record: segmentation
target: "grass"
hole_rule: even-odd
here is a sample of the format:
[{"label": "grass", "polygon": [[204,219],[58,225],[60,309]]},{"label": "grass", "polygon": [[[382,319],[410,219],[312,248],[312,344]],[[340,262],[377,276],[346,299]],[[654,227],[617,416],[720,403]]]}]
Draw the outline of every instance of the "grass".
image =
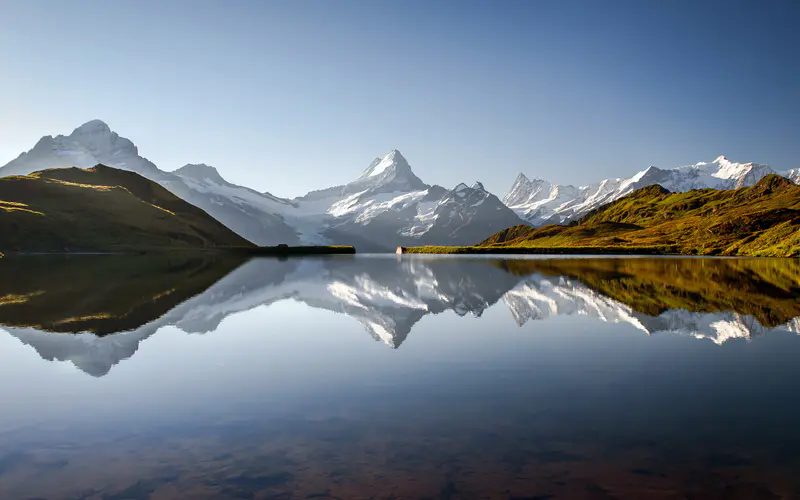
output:
[{"label": "grass", "polygon": [[252,243],[240,237],[202,210],[180,199],[159,185],[135,173],[101,166],[90,169],[67,168],[46,170],[26,176],[0,178],[0,250],[6,253],[17,252],[76,252],[97,251],[110,252],[163,249],[254,247]]},{"label": "grass", "polygon": [[404,247],[403,253],[414,254],[539,254],[543,255],[558,254],[611,255],[623,254],[638,255],[661,255],[673,253],[674,247],[592,247],[588,246],[560,247],[540,247],[519,245],[521,246],[434,246]]},{"label": "grass", "polygon": [[352,246],[289,246],[259,247],[239,236],[201,209],[182,200],[161,186],[135,173],[98,165],[90,169],[67,168],[46,170],[28,175],[0,179],[0,249],[7,253],[69,253],[88,252],[125,253],[147,253],[193,249],[229,251],[242,254],[283,256],[356,253]]},{"label": "grass", "polygon": [[657,185],[642,188],[616,201],[594,210],[578,221],[565,225],[552,225],[536,228],[521,225],[502,230],[476,246],[466,247],[408,247],[404,253],[541,253],[722,255],[794,257],[800,256],[800,187],[782,177],[770,174],[751,187],[732,190],[694,190],[683,193],[672,193]]}]

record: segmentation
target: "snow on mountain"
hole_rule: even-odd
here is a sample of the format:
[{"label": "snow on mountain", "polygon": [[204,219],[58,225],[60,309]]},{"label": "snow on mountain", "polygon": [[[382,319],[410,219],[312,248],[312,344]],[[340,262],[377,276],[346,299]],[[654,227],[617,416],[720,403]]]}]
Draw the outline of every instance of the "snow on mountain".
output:
[{"label": "snow on mountain", "polygon": [[49,168],[76,166],[83,168],[93,167],[98,164],[136,172],[162,185],[183,199],[201,208],[234,231],[255,243],[267,245],[282,243],[296,243],[300,241],[296,230],[285,223],[282,212],[292,207],[291,202],[228,183],[211,167],[204,165],[188,165],[174,172],[165,172],[139,154],[138,148],[129,140],[112,131],[107,124],[99,120],[92,120],[77,128],[68,136],[45,136],[31,149],[0,169],[0,176],[23,175]]},{"label": "snow on mountain", "polygon": [[[0,169],[0,176],[25,174],[48,168],[74,166],[88,168],[100,163],[117,168],[134,171],[162,185],[183,199],[199,207],[242,236],[260,245],[291,244],[353,244],[361,251],[391,251],[398,245],[443,244],[461,245],[476,244],[497,231],[522,223],[537,225],[565,222],[577,218],[638,188],[655,183],[674,191],[708,187],[725,189],[751,185],[773,171],[769,166],[752,163],[735,163],[722,156],[713,161],[667,170],[650,167],[627,179],[609,179],[583,187],[554,184],[520,174],[503,201],[486,191],[482,183],[459,184],[452,189],[426,184],[414,173],[405,157],[396,149],[376,159],[352,182],[317,191],[289,200],[227,182],[214,167],[203,164],[188,164],[173,172],[164,171],[142,156],[132,141],[120,136],[100,120],[92,120],[77,128],[68,136],[45,136],[32,148]],[[796,182],[800,181],[800,168],[782,173]]]},{"label": "snow on mountain", "polygon": [[40,139],[30,151],[23,153],[0,169],[0,176],[25,175],[38,170],[59,167],[79,166],[86,168],[102,163],[119,168],[136,172],[154,180],[162,174],[154,164],[145,158],[139,156],[137,147],[129,140],[111,131],[107,124],[99,120],[92,120],[75,129],[70,135],[46,136]]},{"label": "snow on mountain", "polygon": [[351,189],[359,189],[354,186],[362,186],[368,189],[379,189],[386,192],[391,191],[412,191],[428,188],[413,172],[408,162],[398,150],[392,150],[382,158],[376,158],[355,182],[348,185]]},{"label": "snow on mountain", "polygon": [[[776,172],[768,166],[754,163],[734,163],[722,155],[711,162],[704,162],[672,169],[661,169],[651,166],[629,178],[608,179],[581,187],[559,185],[536,179],[531,181],[521,172],[503,201],[522,218],[535,226],[550,223],[563,223],[580,217],[600,206],[611,202],[639,188],[656,183],[676,193],[701,188],[732,189],[753,185],[766,175]],[[797,172],[791,171],[782,174],[797,182],[800,176]]]},{"label": "snow on mountain", "polygon": [[314,213],[328,215],[322,235],[335,243],[355,242],[356,246],[367,251],[390,251],[398,245],[443,244],[475,244],[497,231],[523,222],[495,196],[488,193],[479,181],[470,187],[462,183],[450,191],[440,186],[430,186],[422,182],[413,172],[408,162],[399,151],[393,150],[384,157],[375,159],[357,179],[345,185],[313,192],[291,201],[307,216]]},{"label": "snow on mountain", "polygon": [[779,175],[781,175],[791,180],[797,184],[800,184],[800,168],[795,168],[783,172]]},{"label": "snow on mountain", "polygon": [[[260,245],[291,244],[354,244],[362,251],[392,251],[396,245],[423,244],[475,244],[500,229],[523,222],[493,199],[484,207],[478,199],[471,205],[454,203],[452,198],[442,199],[449,192],[441,186],[429,186],[414,174],[407,160],[396,149],[374,160],[360,176],[346,184],[312,192],[291,201],[227,182],[214,167],[203,164],[188,164],[173,172],[165,172],[139,154],[138,148],[129,140],[120,136],[100,120],[92,120],[77,128],[68,136],[44,137],[34,147],[0,169],[0,176],[27,174],[49,168],[73,166],[88,168],[100,163],[117,168],[134,171],[160,184],[185,200],[199,207],[242,236]],[[483,185],[477,182],[471,189],[485,194]]]}]

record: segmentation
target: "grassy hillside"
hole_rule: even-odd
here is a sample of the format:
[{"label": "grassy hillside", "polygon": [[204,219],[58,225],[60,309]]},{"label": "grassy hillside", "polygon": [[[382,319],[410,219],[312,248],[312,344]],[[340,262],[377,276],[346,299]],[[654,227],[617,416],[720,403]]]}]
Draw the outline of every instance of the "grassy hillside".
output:
[{"label": "grassy hillside", "polygon": [[796,260],[770,259],[697,259],[667,258],[652,259],[642,258],[562,258],[558,259],[529,259],[497,260],[495,264],[516,275],[570,276],[601,294],[625,304],[634,310],[654,317],[669,309],[681,309],[693,312],[725,312],[730,311],[755,317],[763,326],[774,327],[800,316],[800,263]]},{"label": "grassy hillside", "polygon": [[783,256],[800,256],[800,187],[782,177],[770,174],[751,187],[732,190],[695,190],[683,193],[672,193],[657,185],[645,187],[591,212],[577,222],[566,226],[550,225],[539,228],[516,226],[498,232],[480,244],[478,248],[488,251],[492,249],[545,250],[584,250],[588,253],[656,253],[716,255]]},{"label": "grassy hillside", "polygon": [[193,252],[179,252],[175,254],[132,255],[21,256],[0,259],[0,325],[15,327],[31,327],[47,331],[69,333],[88,331],[101,335],[134,329],[158,318],[180,303],[202,292],[247,260],[236,255]]},{"label": "grassy hillside", "polygon": [[202,210],[180,199],[159,185],[135,173],[98,165],[91,169],[68,168],[47,170],[24,176],[0,178],[0,252],[56,252],[149,250],[175,248],[253,247],[251,243],[237,235]]}]

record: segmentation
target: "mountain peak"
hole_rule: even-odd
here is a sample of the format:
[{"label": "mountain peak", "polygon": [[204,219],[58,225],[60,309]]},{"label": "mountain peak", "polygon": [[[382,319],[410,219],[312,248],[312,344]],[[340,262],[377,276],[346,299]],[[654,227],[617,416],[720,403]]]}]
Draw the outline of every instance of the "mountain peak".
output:
[{"label": "mountain peak", "polygon": [[109,126],[103,121],[98,119],[93,119],[76,128],[72,133],[71,136],[80,135],[105,134],[110,134],[111,130]]},{"label": "mountain peak", "polygon": [[399,150],[395,149],[393,149],[383,158],[389,158],[393,159],[407,163],[407,161]]},{"label": "mountain peak", "polygon": [[408,162],[398,149],[394,149],[381,158],[376,158],[355,182],[350,184],[356,184],[359,186],[366,185],[375,188],[379,187],[389,189],[401,190],[408,189],[412,190],[417,189],[424,189],[428,186],[422,182],[413,172]]},{"label": "mountain peak", "polygon": [[189,178],[201,181],[210,180],[217,183],[227,183],[221,176],[215,167],[204,164],[188,164],[174,171],[175,174],[185,178]]},{"label": "mountain peak", "polygon": [[523,173],[521,171],[517,176],[512,186],[512,191],[514,187],[521,186],[530,186],[534,185],[543,184],[548,182],[535,176],[532,180]]},{"label": "mountain peak", "polygon": [[483,191],[485,191],[484,185],[481,182],[477,181],[472,185],[472,189]]},{"label": "mountain peak", "polygon": [[520,172],[516,178],[514,182],[514,185],[521,183],[528,183],[531,181],[530,180],[524,173]]},{"label": "mountain peak", "polygon": [[718,156],[712,163],[729,163],[730,161],[726,156],[722,155]]},{"label": "mountain peak", "polygon": [[138,148],[128,139],[120,136],[109,127],[103,120],[95,119],[87,122],[75,129],[68,138],[69,139],[76,142],[85,147],[100,159],[110,156],[115,156],[121,152],[130,155],[138,156]]},{"label": "mountain peak", "polygon": [[410,166],[404,156],[396,149],[394,149],[384,156],[376,158],[363,173],[360,178],[363,179],[371,177],[375,177],[384,175],[388,172],[396,172],[400,171],[412,173]]}]

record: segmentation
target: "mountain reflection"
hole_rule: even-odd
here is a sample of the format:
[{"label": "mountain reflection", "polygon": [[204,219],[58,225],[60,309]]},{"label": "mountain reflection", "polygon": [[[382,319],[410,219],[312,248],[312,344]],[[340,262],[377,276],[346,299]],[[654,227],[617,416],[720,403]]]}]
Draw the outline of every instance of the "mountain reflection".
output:
[{"label": "mountain reflection", "polygon": [[798,331],[800,312],[800,264],[793,260],[767,259],[656,259],[644,258],[480,259],[411,257],[343,257],[278,260],[257,258],[246,262],[210,255],[182,255],[160,258],[121,256],[28,257],[0,260],[0,323],[13,336],[34,348],[43,359],[69,361],[90,375],[103,376],[116,364],[134,354],[140,342],[169,324],[189,333],[213,332],[226,316],[283,300],[297,300],[312,307],[345,314],[359,321],[371,336],[397,349],[422,317],[450,310],[461,316],[471,313],[478,318],[488,308],[502,301],[518,325],[559,315],[581,315],[617,323],[627,323],[648,333],[674,331],[722,343],[732,338],[747,338],[774,329]]}]

